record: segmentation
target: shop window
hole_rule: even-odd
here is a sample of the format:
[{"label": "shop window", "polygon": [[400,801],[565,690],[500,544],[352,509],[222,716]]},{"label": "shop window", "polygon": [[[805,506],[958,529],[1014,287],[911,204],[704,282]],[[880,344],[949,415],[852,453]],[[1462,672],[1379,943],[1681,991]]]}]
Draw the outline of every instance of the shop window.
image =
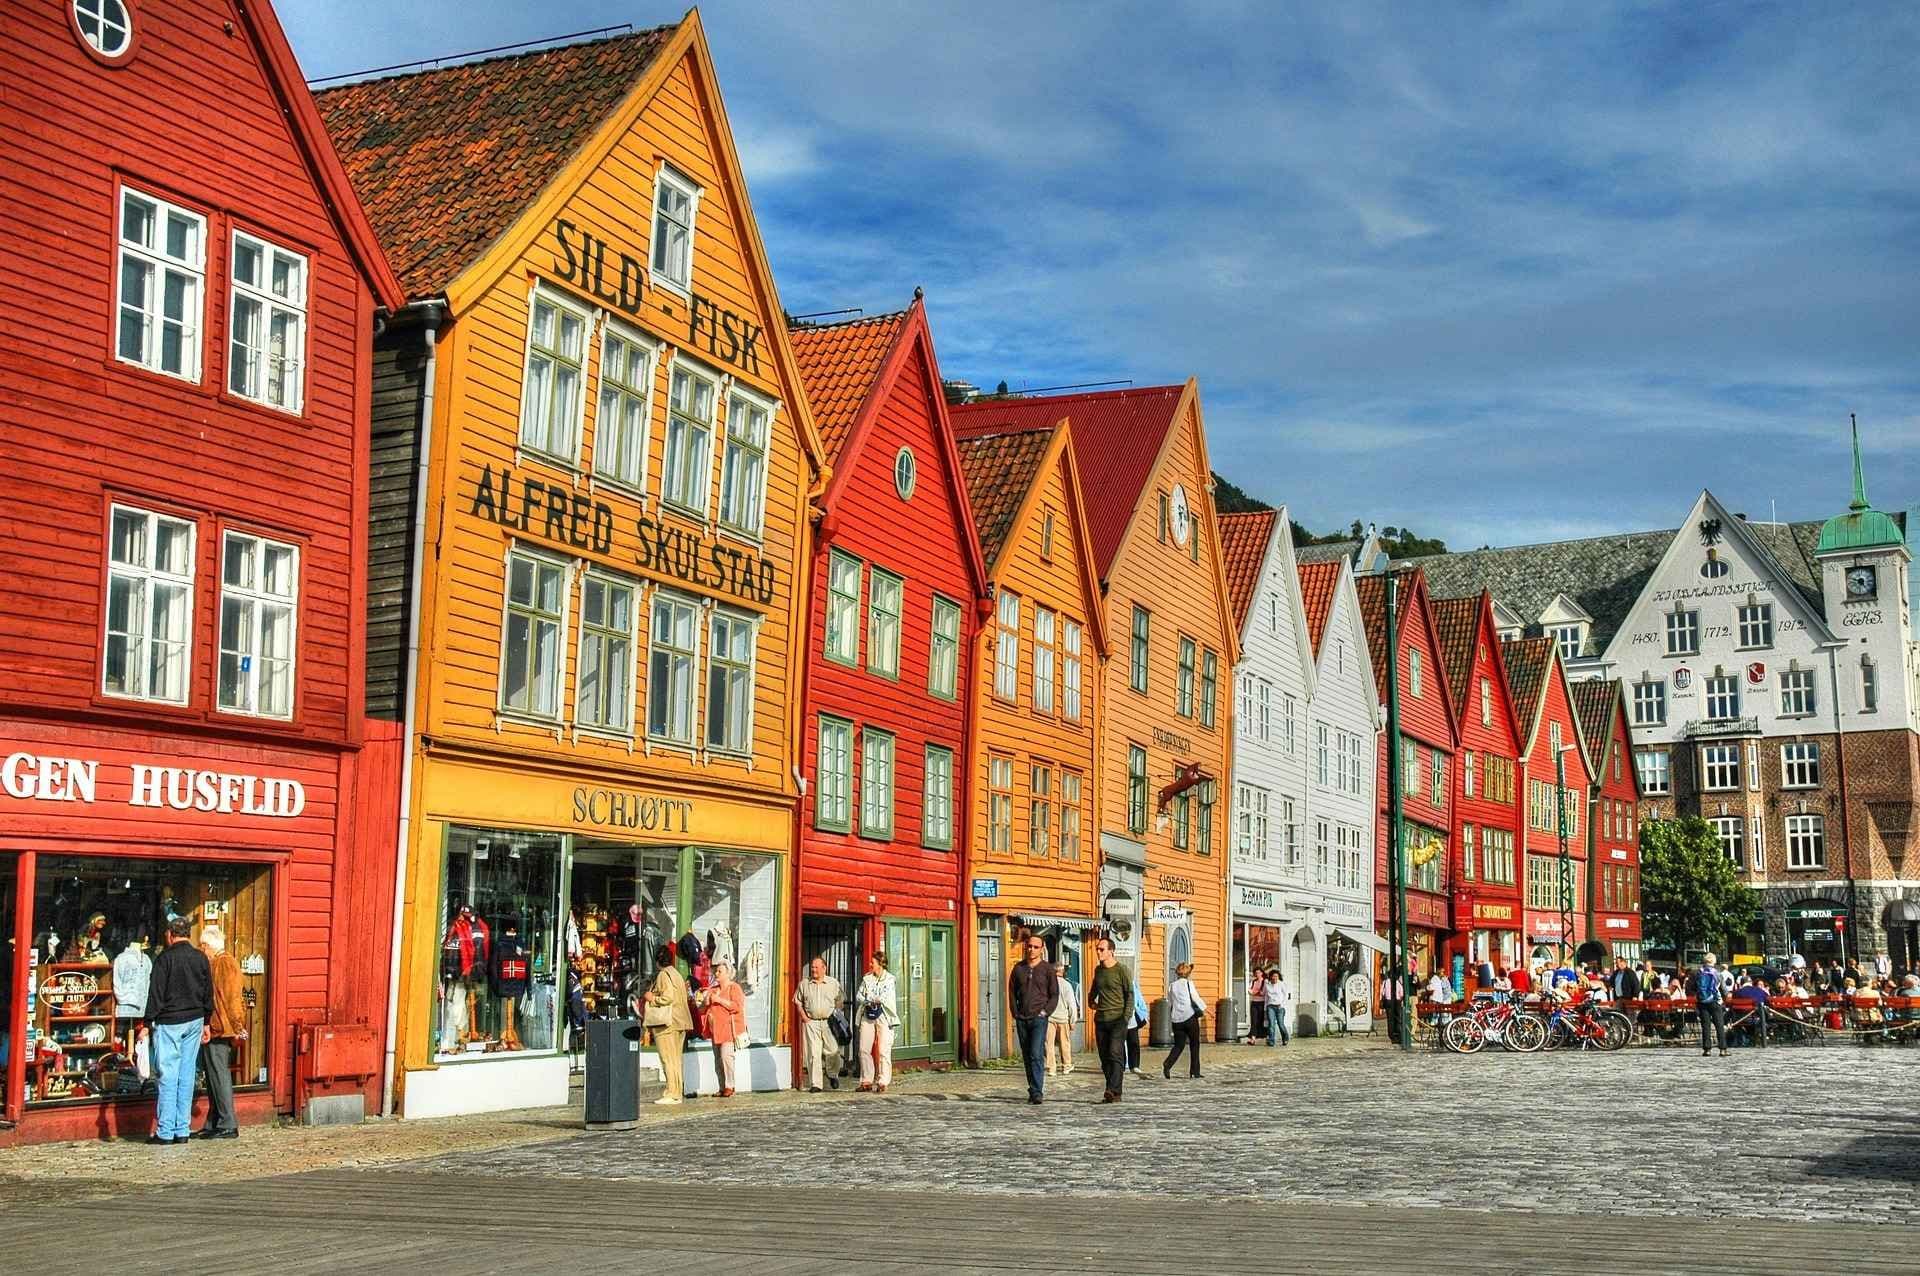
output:
[{"label": "shop window", "polygon": [[1063,689],[1063,712],[1068,720],[1079,721],[1083,714],[1083,629],[1078,623],[1068,620],[1064,622]]},{"label": "shop window", "polygon": [[284,719],[293,716],[299,553],[295,546],[244,533],[229,531],[224,536],[219,661],[218,703],[221,710]]},{"label": "shop window", "polygon": [[307,258],[236,230],[232,244],[229,389],[238,396],[296,414],[302,410],[307,318]]},{"label": "shop window", "polygon": [[698,604],[692,600],[663,592],[656,593],[651,612],[650,654],[648,688],[648,733],[651,738],[671,743],[690,744],[694,740],[693,726],[698,635]]},{"label": "shop window", "polygon": [[822,717],[819,723],[815,826],[822,829],[845,832],[849,830],[852,777],[852,724],[843,719]]},{"label": "shop window", "polygon": [[581,578],[581,633],[576,692],[576,717],[580,726],[624,735],[632,731],[633,626],[635,614],[635,587],[591,570]]},{"label": "shop window", "polygon": [[755,1044],[774,1041],[777,967],[774,949],[779,897],[778,859],[769,855],[689,849],[691,893],[686,929],[712,958],[731,958],[743,991],[748,1035]]},{"label": "shop window", "polygon": [[710,622],[706,716],[706,745],[714,751],[738,755],[751,753],[752,738],[757,622],[750,616],[715,607]]},{"label": "shop window", "polygon": [[658,972],[654,957],[658,944],[674,942],[681,933],[681,849],[577,841],[571,857],[568,951],[579,945],[574,963],[589,1018],[641,1017],[639,1002]]},{"label": "shop window", "polygon": [[641,491],[645,485],[650,423],[650,402],[653,382],[654,348],[611,320],[603,330],[594,460],[596,475]]},{"label": "shop window", "polygon": [[900,662],[900,634],[903,592],[903,582],[900,577],[876,567],[870,569],[867,638],[867,668],[869,672],[888,678],[898,678]]},{"label": "shop window", "polygon": [[930,642],[928,686],[929,693],[949,700],[957,698],[957,676],[961,610],[959,603],[936,595],[933,599]]},{"label": "shop window", "polygon": [[1054,613],[1046,608],[1036,607],[1034,619],[1034,657],[1032,670],[1033,707],[1036,712],[1050,714],[1054,712],[1055,694],[1056,617]]},{"label": "shop window", "polygon": [[522,395],[520,445],[569,466],[575,461],[581,410],[585,341],[590,324],[586,313],[547,290],[536,286],[530,299],[529,330]]},{"label": "shop window", "polygon": [[861,733],[861,835],[869,837],[892,838],[894,824],[894,784],[895,740],[892,734],[863,726]]},{"label": "shop window", "polygon": [[206,219],[202,215],[153,196],[125,188],[121,201],[116,357],[121,361],[198,384],[201,374],[201,322],[205,276]]},{"label": "shop window", "polygon": [[515,550],[507,557],[507,592],[503,642],[501,711],[545,718],[559,717],[567,568],[554,560]]},{"label": "shop window", "polygon": [[1001,590],[996,605],[996,630],[994,680],[994,696],[1010,702],[1017,700],[1018,684],[1020,615],[1021,603],[1017,595]]},{"label": "shop window", "polygon": [[663,460],[662,499],[667,504],[698,517],[705,517],[708,497],[711,433],[715,414],[716,382],[682,358],[674,359],[670,379],[669,408]]},{"label": "shop window", "polygon": [[456,827],[448,829],[439,928],[441,952],[432,1024],[436,1055],[443,1059],[481,1056],[489,1053],[552,1050],[556,1047],[556,969],[560,868],[563,839],[559,835]]},{"label": "shop window", "polygon": [[757,539],[762,532],[767,450],[772,409],[768,403],[735,389],[729,396],[727,429],[722,460],[719,517],[720,525]]},{"label": "shop window", "polygon": [[848,666],[857,665],[859,657],[859,635],[858,620],[860,601],[862,569],[861,561],[839,549],[830,551],[824,649],[825,658]]},{"label": "shop window", "polygon": [[656,175],[651,261],[651,273],[655,282],[681,293],[690,292],[695,227],[700,187],[663,162]]},{"label": "shop window", "polygon": [[896,1057],[952,1056],[955,1043],[952,988],[953,935],[951,926],[917,923],[888,923],[886,931],[886,948],[889,969],[895,980],[901,1022],[893,1043]]},{"label": "shop window", "polygon": [[953,845],[953,751],[939,746],[927,745],[925,752],[922,805],[922,844],[932,849],[951,850]]},{"label": "shop window", "polygon": [[1182,636],[1179,641],[1177,679],[1176,710],[1183,717],[1193,717],[1195,710],[1195,670],[1197,647],[1193,639]]},{"label": "shop window", "polygon": [[151,858],[42,855],[36,865],[33,890],[30,1009],[27,1020],[26,1097],[30,1103],[152,1097],[144,1017],[153,955],[163,946],[166,923],[173,917],[189,918],[196,943],[205,924],[217,924],[226,935],[226,950],[240,962],[248,1037],[237,1043],[233,1064],[236,1085],[264,1084],[277,1035],[269,1026],[274,924],[270,868],[261,865]]},{"label": "shop window", "polygon": [[195,560],[195,525],[189,521],[116,505],[111,512],[107,614],[103,666],[103,690],[110,695],[180,704],[188,699]]}]

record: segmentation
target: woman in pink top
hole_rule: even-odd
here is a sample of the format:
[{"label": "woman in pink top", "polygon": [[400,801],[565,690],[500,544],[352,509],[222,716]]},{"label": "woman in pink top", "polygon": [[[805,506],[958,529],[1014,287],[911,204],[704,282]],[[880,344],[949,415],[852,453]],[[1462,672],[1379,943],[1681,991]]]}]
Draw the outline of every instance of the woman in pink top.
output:
[{"label": "woman in pink top", "polygon": [[747,1034],[743,991],[734,979],[731,963],[723,959],[713,964],[714,985],[706,991],[707,1030],[714,1045],[720,1089],[719,1098],[734,1096],[734,1060],[736,1041]]}]

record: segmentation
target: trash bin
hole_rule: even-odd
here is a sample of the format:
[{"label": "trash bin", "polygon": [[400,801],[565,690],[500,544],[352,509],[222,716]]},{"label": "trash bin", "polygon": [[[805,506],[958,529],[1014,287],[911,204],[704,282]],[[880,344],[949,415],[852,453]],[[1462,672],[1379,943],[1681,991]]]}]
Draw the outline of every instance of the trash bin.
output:
[{"label": "trash bin", "polygon": [[1243,1030],[1239,1017],[1239,1002],[1237,998],[1221,998],[1216,1004],[1214,1017],[1215,1029],[1215,1042],[1220,1043],[1231,1043],[1238,1040]]},{"label": "trash bin", "polygon": [[638,1021],[630,1019],[588,1021],[585,1056],[585,1126],[590,1129],[631,1129],[636,1127],[640,1095],[639,1058],[641,1047],[641,1029]]},{"label": "trash bin", "polygon": [[1172,1040],[1172,1024],[1170,1003],[1166,997],[1149,1002],[1148,1045],[1157,1048],[1169,1046]]}]

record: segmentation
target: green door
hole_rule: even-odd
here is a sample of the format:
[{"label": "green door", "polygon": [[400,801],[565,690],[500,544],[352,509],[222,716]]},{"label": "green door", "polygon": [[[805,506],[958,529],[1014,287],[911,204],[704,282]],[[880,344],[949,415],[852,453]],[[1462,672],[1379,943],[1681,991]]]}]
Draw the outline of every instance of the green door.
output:
[{"label": "green door", "polygon": [[900,1024],[894,1040],[895,1058],[952,1059],[955,1055],[955,1017],[952,1004],[954,945],[952,925],[910,922],[887,922],[886,939],[887,958],[896,983]]}]

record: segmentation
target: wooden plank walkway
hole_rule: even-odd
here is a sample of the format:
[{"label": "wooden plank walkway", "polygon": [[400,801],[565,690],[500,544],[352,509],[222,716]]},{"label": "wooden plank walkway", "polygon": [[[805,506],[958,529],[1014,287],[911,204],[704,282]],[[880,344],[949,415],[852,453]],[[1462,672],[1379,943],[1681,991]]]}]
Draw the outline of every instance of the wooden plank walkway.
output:
[{"label": "wooden plank walkway", "polygon": [[1920,1238],[1901,1227],[1740,1219],[1661,1219],[1276,1204],[1256,1216],[1244,1200],[1214,1202],[1164,1197],[981,1196],[956,1193],[696,1187],[675,1182],[664,1164],[660,1183],[343,1170],[244,1182],[171,1187],[92,1201],[60,1203],[54,1182],[40,1204],[15,1200],[0,1218],[0,1271],[45,1271],[80,1246],[108,1242],[116,1272],[372,1272],[422,1267],[463,1273],[597,1270],[605,1262],[652,1272],[685,1263],[778,1276],[871,1272],[951,1275],[970,1272],[1149,1273],[1526,1273],[1543,1276],[1607,1273],[1800,1273],[1819,1270],[1910,1276],[1920,1264]]}]

